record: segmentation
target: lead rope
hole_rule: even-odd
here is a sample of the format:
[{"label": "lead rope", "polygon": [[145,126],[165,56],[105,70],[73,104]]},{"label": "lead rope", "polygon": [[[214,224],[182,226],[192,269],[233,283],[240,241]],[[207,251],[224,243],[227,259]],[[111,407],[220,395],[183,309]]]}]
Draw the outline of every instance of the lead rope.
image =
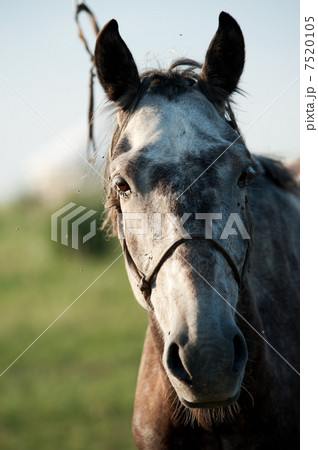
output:
[{"label": "lead rope", "polygon": [[84,35],[82,28],[79,22],[79,14],[83,11],[88,15],[94,31],[97,37],[99,31],[99,27],[97,23],[94,15],[90,9],[86,6],[84,1],[79,2],[76,0],[74,0],[75,17],[75,21],[77,25],[78,33],[79,37],[82,41],[86,50],[89,55],[91,63],[89,74],[89,97],[88,120],[88,129],[87,152],[87,157],[90,161],[91,149],[92,146],[94,156],[96,152],[96,146],[94,134],[94,125],[93,121],[94,107],[94,88],[95,66],[95,62],[94,55],[90,49],[87,40]]}]

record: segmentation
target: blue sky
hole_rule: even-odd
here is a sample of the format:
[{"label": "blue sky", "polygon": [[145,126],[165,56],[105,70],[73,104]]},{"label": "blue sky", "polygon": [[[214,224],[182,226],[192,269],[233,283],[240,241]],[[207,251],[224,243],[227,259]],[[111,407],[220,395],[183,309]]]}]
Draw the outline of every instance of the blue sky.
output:
[{"label": "blue sky", "polygon": [[[237,96],[237,113],[241,131],[247,130],[245,136],[250,151],[288,158],[299,154],[299,37],[299,4],[296,0],[264,1],[211,0],[183,1],[135,1],[119,0],[115,2],[92,0],[86,3],[94,10],[100,26],[115,17],[119,23],[121,34],[132,52],[140,70],[156,66],[158,60],[162,66],[167,66],[172,59],[183,56],[203,61],[205,53],[217,27],[219,13],[223,10],[231,14],[241,26],[246,41],[246,63],[240,86],[247,93],[246,97]],[[0,75],[1,115],[1,153],[0,202],[26,190],[25,180],[36,161],[44,161],[49,152],[64,155],[69,164],[71,157],[83,164],[57,134],[64,136],[71,145],[83,154],[86,141],[85,121],[87,113],[89,60],[77,35],[73,17],[73,1],[61,0],[46,2],[36,0],[31,2],[6,2],[1,7],[0,29],[2,46]],[[98,88],[96,105],[104,102],[102,91]],[[51,128],[33,111],[31,106],[50,123]],[[25,101],[13,90],[17,90],[24,96]],[[92,47],[94,39],[91,35]]]}]

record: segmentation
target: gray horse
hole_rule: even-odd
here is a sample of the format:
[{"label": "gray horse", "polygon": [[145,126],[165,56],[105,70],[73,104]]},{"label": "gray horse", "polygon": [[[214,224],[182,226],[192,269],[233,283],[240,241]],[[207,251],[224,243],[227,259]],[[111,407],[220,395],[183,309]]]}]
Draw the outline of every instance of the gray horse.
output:
[{"label": "gray horse", "polygon": [[236,90],[243,69],[245,56],[243,35],[236,21],[226,13],[220,13],[218,29],[210,45],[203,65],[187,60],[178,60],[166,71],[151,71],[139,75],[131,53],[119,34],[117,22],[112,19],[101,31],[96,42],[95,59],[99,79],[109,100],[116,105],[117,123],[109,149],[106,173],[108,221],[119,231],[129,279],[137,301],[148,311],[149,321],[139,373],[133,420],[133,432],[138,449],[298,449],[298,387],[299,203],[298,188],[291,174],[276,161],[250,155],[240,134],[231,108],[230,97]]}]

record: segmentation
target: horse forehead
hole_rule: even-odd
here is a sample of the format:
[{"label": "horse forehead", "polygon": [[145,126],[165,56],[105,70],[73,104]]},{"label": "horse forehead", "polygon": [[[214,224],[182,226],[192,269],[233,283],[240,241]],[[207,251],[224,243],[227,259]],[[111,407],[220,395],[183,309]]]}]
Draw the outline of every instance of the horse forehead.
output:
[{"label": "horse forehead", "polygon": [[158,94],[146,95],[142,100],[138,109],[129,122],[125,133],[129,140],[131,149],[136,151],[146,149],[158,155],[159,147],[161,161],[164,156],[177,158],[189,150],[192,154],[204,152],[214,146],[218,147],[228,144],[230,137],[228,136],[226,123],[219,115],[213,106],[201,93],[195,92],[181,94],[172,100]]}]

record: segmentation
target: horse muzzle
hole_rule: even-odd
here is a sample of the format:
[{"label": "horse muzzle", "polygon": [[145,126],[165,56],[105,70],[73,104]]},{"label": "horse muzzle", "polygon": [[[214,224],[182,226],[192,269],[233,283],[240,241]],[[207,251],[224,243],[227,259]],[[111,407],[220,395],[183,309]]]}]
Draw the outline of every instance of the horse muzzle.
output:
[{"label": "horse muzzle", "polygon": [[238,398],[248,356],[246,342],[240,330],[236,326],[231,338],[223,339],[206,340],[189,343],[184,336],[166,343],[163,361],[167,374],[181,402],[186,406],[192,408],[208,408],[228,405],[235,402]]}]

